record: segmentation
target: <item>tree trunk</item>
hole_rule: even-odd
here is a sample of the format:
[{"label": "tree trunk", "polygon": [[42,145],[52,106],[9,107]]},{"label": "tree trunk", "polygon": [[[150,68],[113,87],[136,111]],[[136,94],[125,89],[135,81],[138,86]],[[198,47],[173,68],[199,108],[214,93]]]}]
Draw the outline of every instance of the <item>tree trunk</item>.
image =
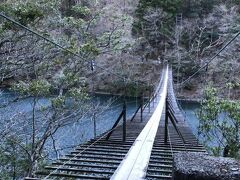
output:
[{"label": "tree trunk", "polygon": [[229,147],[230,146],[226,145],[223,152],[223,157],[228,157],[229,153]]}]

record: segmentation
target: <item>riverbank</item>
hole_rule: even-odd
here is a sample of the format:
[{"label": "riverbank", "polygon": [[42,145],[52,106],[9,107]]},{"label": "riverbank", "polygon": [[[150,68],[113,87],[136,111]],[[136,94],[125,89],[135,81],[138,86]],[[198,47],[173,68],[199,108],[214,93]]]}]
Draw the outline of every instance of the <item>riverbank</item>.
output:
[{"label": "riverbank", "polygon": [[181,101],[187,103],[201,103],[202,99],[198,98],[193,99],[183,98],[177,98],[178,101]]}]

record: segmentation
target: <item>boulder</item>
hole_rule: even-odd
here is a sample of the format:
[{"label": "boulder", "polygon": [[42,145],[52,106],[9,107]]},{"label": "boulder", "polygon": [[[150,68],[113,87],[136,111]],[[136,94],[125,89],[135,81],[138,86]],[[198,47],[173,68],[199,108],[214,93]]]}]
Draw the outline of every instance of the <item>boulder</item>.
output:
[{"label": "boulder", "polygon": [[173,168],[173,180],[240,180],[240,161],[230,158],[217,157],[209,156],[204,153],[186,152],[182,152],[174,155]]}]

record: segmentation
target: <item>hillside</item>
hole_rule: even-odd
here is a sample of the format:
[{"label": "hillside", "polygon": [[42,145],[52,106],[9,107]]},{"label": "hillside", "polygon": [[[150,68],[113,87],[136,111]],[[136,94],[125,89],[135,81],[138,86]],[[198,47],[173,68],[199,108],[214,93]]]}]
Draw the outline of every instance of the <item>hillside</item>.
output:
[{"label": "hillside", "polygon": [[201,67],[205,66],[218,51],[239,32],[240,24],[239,5],[239,1],[223,1],[217,0],[203,1],[183,1],[185,0],[165,1],[158,0],[146,1],[142,0],[139,4],[136,13],[136,19],[133,27],[133,31],[136,36],[144,39],[143,44],[148,48],[145,54],[145,59],[150,58],[154,59],[158,58],[172,62],[174,70],[176,88],[180,98],[195,99],[200,99],[204,88],[208,85],[212,85],[218,89],[220,97],[228,97],[232,99],[240,99],[239,82],[240,73],[239,52],[239,46],[240,38],[238,37],[219,55],[189,81],[185,81]]},{"label": "hillside", "polygon": [[[78,55],[78,57],[72,54],[67,53],[53,45],[49,44],[42,39],[16,26],[12,26],[9,22],[2,21],[0,37],[1,36],[1,87],[9,86],[21,80],[27,79],[27,81],[40,77],[45,79],[57,89],[61,86],[56,81],[67,76],[78,76],[87,87],[89,91],[96,91],[122,94],[124,85],[128,87],[130,95],[135,95],[136,88],[151,88],[158,81],[160,62],[168,61],[172,63],[174,70],[176,88],[179,98],[200,99],[205,86],[211,84],[219,89],[221,97],[226,96],[236,99],[240,99],[239,84],[239,37],[206,68],[200,72],[192,79],[186,83],[180,84],[210,60],[236,33],[239,29],[239,8],[238,1],[227,2],[218,0],[204,1],[188,1],[184,0],[166,1],[157,0],[147,1],[141,0],[127,1],[103,0],[94,2],[69,0],[48,2],[41,0],[37,4],[34,0],[16,1],[12,0],[1,3],[0,9],[12,18],[29,27]],[[133,80],[144,82],[144,87],[135,87]],[[96,67],[92,72],[89,62],[95,63]],[[127,86],[123,81],[119,76],[126,76]],[[110,72],[115,72],[117,76],[112,76]],[[21,48],[23,41],[26,46]],[[34,48],[31,44],[37,44]],[[72,74],[69,72],[77,72]],[[65,89],[68,87],[60,87]]]},{"label": "hillside", "polygon": [[[64,50],[21,28],[6,21],[2,21],[1,42],[1,87],[9,87],[20,81],[27,83],[33,79],[39,78],[46,79],[48,83],[53,84],[54,89],[66,89],[70,87],[62,86],[60,82],[74,76],[82,82],[75,82],[73,83],[85,84],[89,91],[95,91],[106,92],[116,94],[122,93],[124,86],[128,87],[128,94],[134,96],[138,93],[136,89],[148,87],[152,88],[154,83],[158,80],[160,66],[155,63],[147,63],[142,61],[133,51],[136,41],[131,34],[134,13],[138,3],[134,1],[108,1],[104,0],[96,2],[74,1],[50,1],[47,3],[43,0],[37,2],[29,0],[27,1],[20,1],[13,4],[11,1],[7,2],[2,2],[0,7],[6,15],[27,26],[61,46],[72,52],[69,53]],[[139,85],[135,86],[132,81],[140,81]],[[91,61],[95,69],[91,72]],[[122,76],[126,77],[126,85],[123,81]],[[111,72],[116,72],[113,77]],[[24,42],[24,47],[21,46]]]}]

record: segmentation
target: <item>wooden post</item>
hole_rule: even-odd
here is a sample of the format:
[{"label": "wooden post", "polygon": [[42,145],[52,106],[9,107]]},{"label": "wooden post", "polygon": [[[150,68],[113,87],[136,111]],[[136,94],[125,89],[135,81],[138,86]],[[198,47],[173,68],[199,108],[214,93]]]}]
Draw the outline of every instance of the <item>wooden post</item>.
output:
[{"label": "wooden post", "polygon": [[125,143],[126,139],[126,102],[124,99],[123,110],[123,140]]},{"label": "wooden post", "polygon": [[167,144],[168,140],[168,120],[169,116],[168,107],[168,102],[166,98],[165,109],[165,128],[164,139],[164,143]]},{"label": "wooden post", "polygon": [[114,130],[117,126],[124,114],[124,112],[122,111],[117,120],[114,124],[107,136],[106,139],[107,141],[109,139]]}]

